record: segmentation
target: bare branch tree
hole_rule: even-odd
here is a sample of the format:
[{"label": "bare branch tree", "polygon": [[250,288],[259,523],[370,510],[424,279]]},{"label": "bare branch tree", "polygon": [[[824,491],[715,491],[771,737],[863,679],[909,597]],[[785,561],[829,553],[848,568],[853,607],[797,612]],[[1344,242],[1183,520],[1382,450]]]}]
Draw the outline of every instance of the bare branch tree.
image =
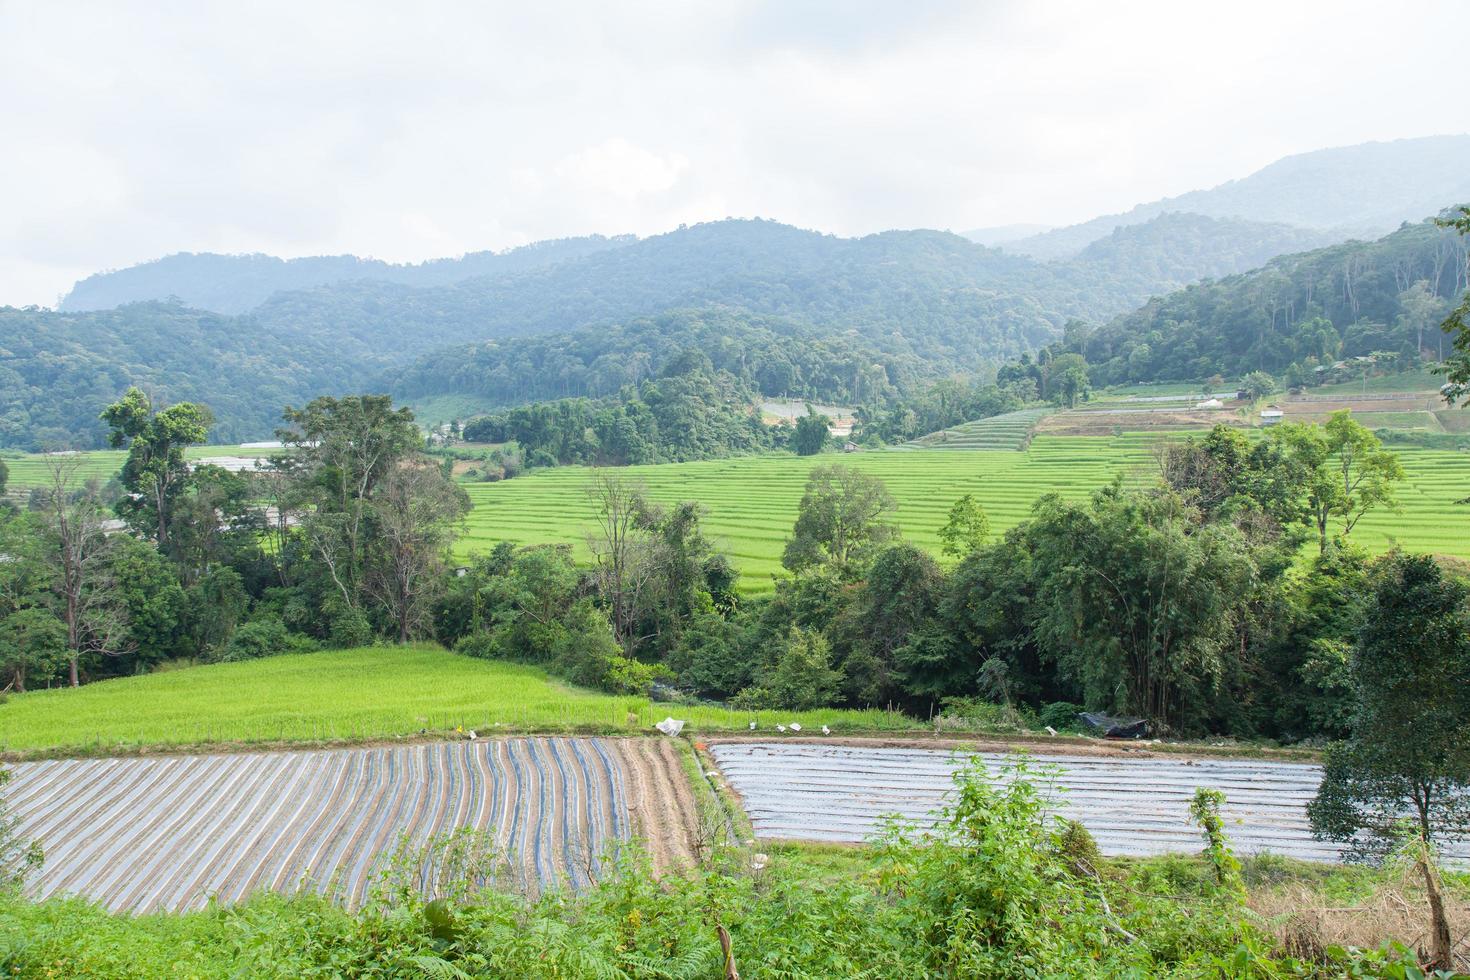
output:
[{"label": "bare branch tree", "polygon": [[636,625],[643,598],[654,572],[652,557],[653,544],[645,528],[647,508],[641,489],[606,471],[598,471],[588,491],[597,511],[595,532],[588,536],[588,545],[594,557],[595,576],[600,593],[609,604],[614,633],[625,651],[631,651],[636,642]]},{"label": "bare branch tree", "polygon": [[79,686],[79,661],[84,654],[118,655],[127,652],[128,616],[110,568],[106,518],[95,482],[78,485],[79,457],[55,454],[46,457],[47,483],[43,489],[44,510],[52,537],[49,557],[55,568],[55,589],[58,594],[61,618],[66,628],[70,685]]}]

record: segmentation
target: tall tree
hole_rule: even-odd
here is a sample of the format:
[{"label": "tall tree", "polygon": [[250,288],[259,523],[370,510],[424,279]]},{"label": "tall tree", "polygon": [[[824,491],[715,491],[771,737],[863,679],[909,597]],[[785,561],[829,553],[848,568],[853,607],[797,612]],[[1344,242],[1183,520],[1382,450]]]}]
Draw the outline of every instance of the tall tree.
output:
[{"label": "tall tree", "polygon": [[367,594],[375,599],[393,625],[400,644],[431,632],[430,612],[444,585],[448,549],[453,537],[453,525],[468,513],[470,506],[467,494],[427,460],[403,463],[386,473],[371,504],[375,546],[371,547],[364,581]]},{"label": "tall tree", "polygon": [[[1470,616],[1465,583],[1447,578],[1430,556],[1394,554],[1384,559],[1350,666],[1357,702],[1349,739],[1333,747],[1326,756],[1322,785],[1308,812],[1316,835],[1344,843],[1351,855],[1380,854],[1397,839],[1404,817],[1409,815],[1415,836],[1425,845],[1470,837],[1470,683]],[[1435,873],[1423,849],[1418,862],[1431,898],[1436,961],[1448,968],[1449,935]]]},{"label": "tall tree", "polygon": [[188,480],[189,470],[184,451],[187,446],[203,442],[213,421],[212,413],[204,406],[183,402],[155,412],[148,396],[137,387],[130,387],[120,400],[103,411],[101,417],[110,427],[109,442],[114,448],[129,447],[129,453],[121,472],[121,483],[131,493],[119,500],[118,513],[138,530],[151,536],[162,550],[168,551],[170,526],[174,501]]},{"label": "tall tree", "polygon": [[897,506],[881,480],[841,464],[817,467],[811,471],[792,532],[783,551],[782,563],[788,570],[798,573],[819,567],[828,568],[840,575],[850,574],[877,548],[896,537],[898,529],[886,519]]},{"label": "tall tree", "polygon": [[1096,708],[1133,713],[1166,728],[1180,713],[1186,698],[1204,695],[1225,674],[1228,654],[1238,639],[1236,629],[1257,578],[1251,547],[1237,528],[1227,523],[1201,524],[1199,512],[1170,491],[1128,494],[1116,486],[1097,492],[1089,504],[1073,504],[1051,495],[1040,500],[1026,536],[1032,550],[1033,628],[1043,653],[1082,690]]},{"label": "tall tree", "polygon": [[625,652],[631,652],[638,644],[637,625],[646,594],[652,587],[655,569],[653,559],[654,541],[647,532],[647,506],[640,488],[606,471],[598,471],[587,491],[596,509],[596,529],[588,538],[599,593],[607,604],[614,634]]},{"label": "tall tree", "polygon": [[336,617],[360,621],[363,616],[363,582],[368,555],[372,502],[377,486],[424,444],[409,408],[393,409],[390,396],[361,395],[341,398],[321,397],[298,409],[288,407],[283,414],[287,424],[277,434],[292,451],[272,462],[289,476],[290,506],[303,512],[302,533],[310,550],[325,571],[340,605]]},{"label": "tall tree", "polygon": [[1322,551],[1327,550],[1335,520],[1338,533],[1345,539],[1368,512],[1381,507],[1396,507],[1395,485],[1404,478],[1404,469],[1394,454],[1383,447],[1379,438],[1351,417],[1349,409],[1333,413],[1325,426],[1290,422],[1274,427],[1267,438],[1304,476],[1305,505]]},{"label": "tall tree", "polygon": [[831,420],[826,416],[818,413],[811,405],[807,405],[807,413],[797,419],[790,437],[790,443],[793,450],[797,455],[804,456],[816,455],[824,449],[830,440],[830,430]]},{"label": "tall tree", "polygon": [[1075,408],[1078,401],[1088,392],[1090,387],[1087,363],[1081,354],[1074,353],[1064,353],[1055,357],[1044,369],[1044,392],[1047,397],[1070,408]]},{"label": "tall tree", "polygon": [[57,612],[66,627],[66,643],[70,685],[80,684],[80,660],[88,654],[116,655],[127,651],[127,610],[119,598],[109,562],[110,550],[104,512],[95,483],[86,483],[77,490],[78,456],[51,456],[46,461],[48,481],[40,495],[49,532],[48,559],[53,569],[53,588],[57,597]]}]

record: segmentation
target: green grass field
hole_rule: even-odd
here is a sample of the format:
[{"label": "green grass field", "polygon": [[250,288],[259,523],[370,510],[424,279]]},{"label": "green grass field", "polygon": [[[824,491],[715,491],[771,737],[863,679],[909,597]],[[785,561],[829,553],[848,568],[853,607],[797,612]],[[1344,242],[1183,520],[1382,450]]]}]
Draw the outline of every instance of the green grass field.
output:
[{"label": "green grass field", "polygon": [[922,723],[885,711],[744,712],[650,703],[647,699],[603,694],[567,685],[530,666],[472,659],[429,646],[368,648],[282,656],[253,661],[205,666],[100,682],[74,690],[66,688],[12,695],[0,708],[0,751],[22,755],[53,752],[97,753],[151,746],[375,740],[462,728],[484,735],[511,732],[580,731],[617,734],[645,731],[669,714],[686,720],[695,731],[746,730],[753,719],[764,729],[793,721],[815,730],[826,724],[836,731],[900,731],[920,728]]},{"label": "green grass field", "polygon": [[[619,469],[627,479],[643,482],[652,498],[665,503],[694,498],[709,508],[704,526],[719,547],[730,553],[743,573],[742,589],[751,594],[770,591],[810,468],[839,461],[881,478],[899,503],[895,517],[907,539],[938,553],[937,532],[955,498],[970,492],[985,506],[996,533],[1025,520],[1038,496],[1051,491],[1078,500],[1119,474],[1131,480],[1154,479],[1152,448],[1160,436],[1132,432],[1117,437],[1037,436],[1025,452],[929,450],[879,451],[805,458],[772,456]],[[586,493],[590,471],[571,467],[542,471],[501,483],[466,485],[475,506],[456,548],[461,557],[489,549],[500,539],[522,544],[566,542],[583,549],[594,512]],[[1470,493],[1470,454],[1396,446],[1409,476],[1400,490],[1403,511],[1371,513],[1354,532],[1355,541],[1382,551],[1395,541],[1406,549],[1470,557],[1470,508],[1452,503]]]}]

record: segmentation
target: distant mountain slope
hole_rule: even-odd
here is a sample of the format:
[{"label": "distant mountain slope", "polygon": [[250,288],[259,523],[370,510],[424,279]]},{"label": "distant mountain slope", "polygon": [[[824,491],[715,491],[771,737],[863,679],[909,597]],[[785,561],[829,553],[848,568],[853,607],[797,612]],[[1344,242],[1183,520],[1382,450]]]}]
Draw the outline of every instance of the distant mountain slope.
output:
[{"label": "distant mountain slope", "polygon": [[974,229],[960,232],[961,236],[987,247],[995,247],[1021,239],[1035,236],[1050,230],[1052,226],[1037,224],[1027,224],[1023,223]]},{"label": "distant mountain slope", "polygon": [[[902,347],[904,339],[977,363],[1018,353],[1055,334],[1066,317],[1090,312],[1063,273],[1029,259],[986,249],[950,233],[927,231],[888,232],[849,240],[763,220],[729,220],[698,225],[513,277],[483,277],[427,290],[365,280],[279,294],[250,314],[253,320],[283,331],[330,329],[391,345],[412,345],[418,353],[443,344],[563,331],[651,316],[673,309],[729,307],[865,336],[882,336]],[[1109,314],[1130,308],[1146,293],[1135,284],[1111,287],[1102,302]]]},{"label": "distant mountain slope", "polygon": [[440,286],[475,277],[512,275],[578,258],[633,242],[632,236],[613,237],[593,236],[542,242],[498,253],[486,251],[414,264],[393,264],[349,255],[308,257],[285,260],[267,255],[225,255],[209,253],[179,253],[125,269],[95,274],[77,283],[58,306],[64,312],[111,309],[124,304],[176,297],[189,307],[221,313],[242,313],[259,305],[277,292],[309,288],[344,281],[367,280],[422,287]]},{"label": "distant mountain slope", "polygon": [[1128,275],[1153,285],[1157,292],[1171,291],[1202,279],[1223,277],[1257,268],[1279,255],[1307,250],[1340,241],[1341,237],[1333,232],[1238,219],[1213,218],[1197,214],[1167,212],[1140,224],[1117,227],[1110,234],[1091,243],[1064,265],[1079,271],[1094,271],[1101,278]]},{"label": "distant mountain slope", "polygon": [[1372,238],[1390,231],[1404,221],[1417,221],[1453,203],[1470,200],[1470,135],[1453,135],[1370,143],[1310,152],[1284,158],[1247,177],[1211,188],[1140,205],[1125,213],[1102,216],[1086,222],[1005,243],[1005,250],[1047,260],[1069,258],[1120,226],[1136,225],[1166,212],[1189,212],[1208,216],[1280,223],[1338,232],[1338,240],[1354,237]]}]

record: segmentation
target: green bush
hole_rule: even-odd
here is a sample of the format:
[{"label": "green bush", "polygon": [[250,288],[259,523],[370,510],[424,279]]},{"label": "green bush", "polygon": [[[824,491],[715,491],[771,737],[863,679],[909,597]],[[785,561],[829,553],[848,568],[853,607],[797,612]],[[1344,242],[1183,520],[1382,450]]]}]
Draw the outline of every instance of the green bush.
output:
[{"label": "green bush", "polygon": [[226,662],[253,659],[287,653],[309,652],[318,648],[318,644],[310,638],[290,631],[278,620],[271,617],[248,622],[237,628],[220,653],[218,659]]}]

